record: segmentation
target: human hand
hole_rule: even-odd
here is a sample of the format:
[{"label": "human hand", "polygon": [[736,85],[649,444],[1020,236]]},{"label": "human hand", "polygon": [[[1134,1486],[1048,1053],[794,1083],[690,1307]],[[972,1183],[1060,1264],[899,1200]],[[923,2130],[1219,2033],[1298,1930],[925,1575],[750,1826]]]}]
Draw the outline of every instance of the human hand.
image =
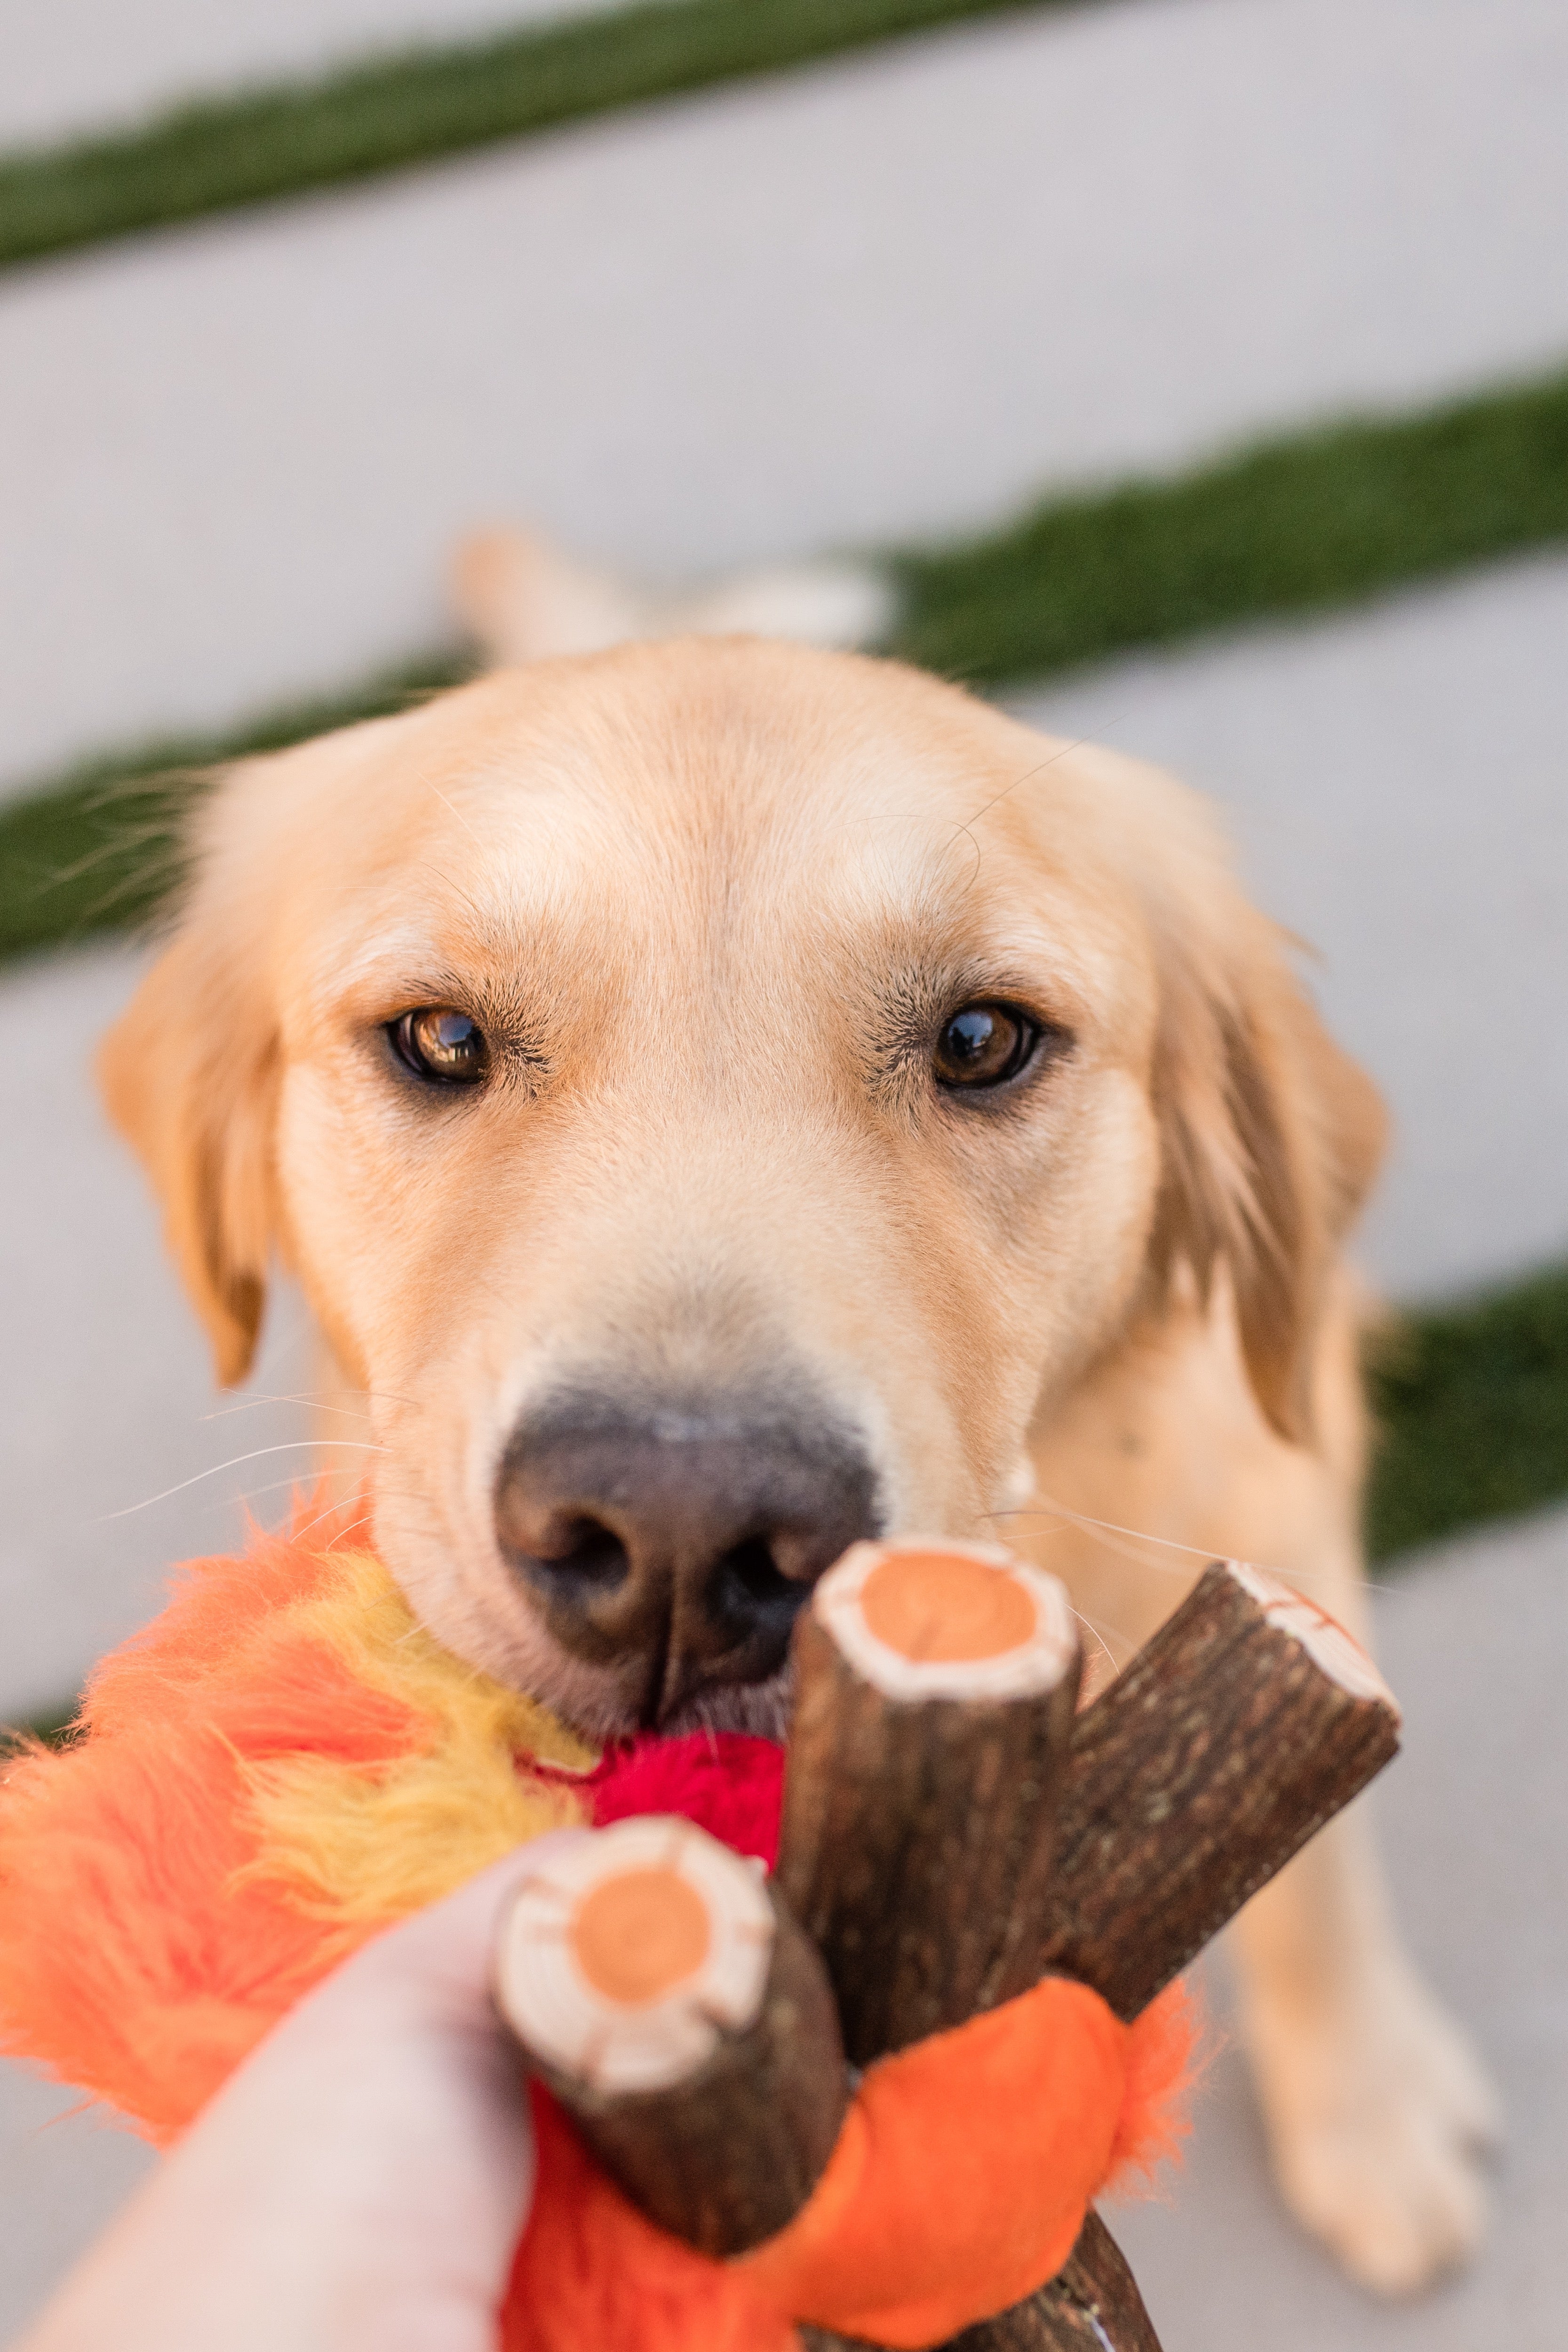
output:
[{"label": "human hand", "polygon": [[[521,1852],[362,1949],[273,2029],[78,2269],[16,2352],[494,2352],[495,2317],[531,2198],[535,2158],[521,2070],[489,2002],[489,1966],[499,1911],[523,1868]],[[583,1834],[566,1830],[528,1847],[530,1861],[556,1839]]]}]

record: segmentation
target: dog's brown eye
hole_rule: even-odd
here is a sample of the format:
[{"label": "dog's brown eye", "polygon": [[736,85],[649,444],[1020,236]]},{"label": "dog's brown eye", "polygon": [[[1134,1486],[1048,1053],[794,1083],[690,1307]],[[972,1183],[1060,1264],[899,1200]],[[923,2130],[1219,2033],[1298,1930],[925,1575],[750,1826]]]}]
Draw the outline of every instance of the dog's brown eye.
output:
[{"label": "dog's brown eye", "polygon": [[483,1077],[489,1067],[489,1050],[483,1033],[469,1015],[449,1007],[425,1007],[405,1014],[389,1026],[393,1042],[403,1061],[420,1076],[444,1084],[470,1084]]},{"label": "dog's brown eye", "polygon": [[997,1003],[969,1004],[950,1019],[941,1034],[933,1058],[933,1073],[939,1084],[949,1088],[985,1088],[999,1086],[1018,1074],[1029,1059],[1040,1034],[1037,1025],[1020,1012]]}]

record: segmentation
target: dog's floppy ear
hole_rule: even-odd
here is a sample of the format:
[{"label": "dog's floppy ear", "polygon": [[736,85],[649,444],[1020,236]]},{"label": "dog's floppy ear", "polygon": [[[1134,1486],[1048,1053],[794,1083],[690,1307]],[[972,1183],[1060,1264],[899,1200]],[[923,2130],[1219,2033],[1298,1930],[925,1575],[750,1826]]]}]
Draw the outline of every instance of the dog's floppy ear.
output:
[{"label": "dog's floppy ear", "polygon": [[284,1238],[276,1170],[276,1129],[284,1065],[275,972],[277,929],[291,881],[326,860],[323,827],[337,793],[351,778],[377,773],[389,748],[422,721],[418,711],[364,721],[234,765],[212,780],[195,803],[185,845],[190,881],[167,945],[100,1050],[99,1075],[110,1118],[142,1158],[163,1208],[167,1238],[213,1345],[218,1378],[227,1386],[245,1379],[258,1336],[272,1245]]},{"label": "dog's floppy ear", "polygon": [[243,929],[224,923],[199,880],[184,921],[100,1048],[98,1074],[110,1118],[142,1159],[163,1207],[166,1237],[213,1346],[217,1377],[226,1386],[239,1382],[248,1370],[260,1326],[274,1224],[273,1132],[279,1067],[276,1038]]},{"label": "dog's floppy ear", "polygon": [[1264,1414],[1276,1432],[1297,1442],[1310,1442],[1312,1351],[1339,1245],[1375,1178],[1385,1139],[1385,1113],[1373,1082],[1331,1038],[1291,968],[1291,940],[1245,900],[1216,845],[1197,869],[1179,858],[1175,887],[1164,898],[1160,954],[1161,1006],[1152,1085],[1162,1141],[1162,1179],[1153,1241],[1153,1270],[1163,1286],[1184,1262],[1205,1297],[1221,1265],[1230,1279],[1247,1371]]}]

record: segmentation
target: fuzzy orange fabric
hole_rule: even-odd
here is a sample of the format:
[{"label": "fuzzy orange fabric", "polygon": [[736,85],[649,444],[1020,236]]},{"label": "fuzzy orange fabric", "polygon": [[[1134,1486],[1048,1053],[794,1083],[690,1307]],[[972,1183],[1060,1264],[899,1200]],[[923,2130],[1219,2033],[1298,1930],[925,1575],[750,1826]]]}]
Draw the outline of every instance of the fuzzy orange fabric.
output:
[{"label": "fuzzy orange fabric", "polygon": [[[567,1789],[518,1771],[510,1749],[492,1761],[510,1801],[489,1849],[466,1855],[443,1822],[434,1870],[407,1855],[402,1885],[357,1902],[355,1885],[326,1887],[282,1801],[313,1790],[316,1819],[333,1821],[362,1883],[370,1876],[376,1840],[353,1842],[352,1800],[387,1795],[399,1771],[440,1748],[414,1622],[377,1562],[330,1549],[337,1522],[321,1517],[314,1544],[258,1537],[243,1558],[209,1559],[184,1570],[161,1618],[98,1666],[86,1692],[78,1738],[58,1754],[33,1746],[0,1764],[0,2050],[30,2059],[116,2108],[159,2145],[178,2134],[279,2017],[370,1933],[449,1888],[525,1836],[584,1814]],[[380,1644],[391,1671],[368,1666],[362,1630],[379,1606],[390,1616]],[[481,1677],[443,1659],[463,1706],[486,1700]]]},{"label": "fuzzy orange fabric", "polygon": [[784,2233],[735,2265],[749,2288],[788,2315],[891,2347],[925,2347],[1017,2302],[1056,2273],[1071,2252],[1091,2199],[1108,2181],[1117,2138],[1130,2128],[1137,2143],[1146,2118],[1129,2116],[1130,2047],[1153,2032],[1164,2041],[1169,2011],[1150,2028],[1124,2026],[1093,1990],[1071,1980],[1050,1978],[1011,2003],[900,2053],[868,2070],[825,2173],[806,2206]]},{"label": "fuzzy orange fabric", "polygon": [[346,1943],[271,1887],[242,1879],[257,1846],[242,1771],[247,1760],[325,1743],[340,1759],[367,1768],[419,1737],[409,1709],[356,1685],[329,1653],[289,1635],[286,1611],[331,1574],[331,1562],[283,1545],[259,1547],[244,1561],[216,1562],[186,1584],[149,1642],[129,1644],[98,1669],[84,1712],[90,1736],[58,1757],[29,1752],[7,1769],[0,1821],[0,2046],[35,2059],[121,2110],[161,2143],[183,2128],[270,2025],[333,1965]]},{"label": "fuzzy orange fabric", "polygon": [[754,2252],[726,2264],[703,2258],[653,2228],[596,2168],[551,2101],[535,2095],[542,2161],[534,2215],[521,2244],[503,2316],[503,2352],[787,2352],[799,2320],[894,2347],[928,2347],[1028,2295],[1061,2268],[1096,2193],[1173,2149],[1194,2033],[1184,1990],[1175,1986],[1129,2029],[1085,1986],[1050,1979],[1016,2001],[881,2062],[868,2070],[822,2179],[794,2223]]},{"label": "fuzzy orange fabric", "polygon": [[[312,1522],[316,1541],[258,1538],[246,1557],[188,1570],[163,1617],[100,1667],[89,1685],[79,1738],[60,1754],[29,1749],[11,1760],[0,1787],[0,2045],[107,2100],[162,2143],[183,2128],[276,2019],[365,1937],[528,1836],[586,1808],[536,1760],[581,1770],[585,1756],[543,1712],[435,1650],[371,1555],[334,1550],[332,1520]],[[798,2318],[910,2347],[931,2343],[1023,2296],[1060,2267],[1091,2198],[1115,2168],[1164,2153],[1191,2036],[1181,2002],[1168,1999],[1127,2030],[1085,1988],[1058,1980],[868,2071],[823,2181],[790,2229],[739,2263],[710,2263],[656,2231],[595,2168],[553,2105],[539,2094],[540,2187],[500,2326],[507,2352],[784,2352]]]}]

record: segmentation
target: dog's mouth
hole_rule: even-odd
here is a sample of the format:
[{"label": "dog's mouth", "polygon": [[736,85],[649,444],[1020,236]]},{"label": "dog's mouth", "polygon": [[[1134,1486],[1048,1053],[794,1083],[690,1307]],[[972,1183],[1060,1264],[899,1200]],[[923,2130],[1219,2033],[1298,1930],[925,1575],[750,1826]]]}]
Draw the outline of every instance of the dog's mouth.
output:
[{"label": "dog's mouth", "polygon": [[783,1741],[786,1737],[793,1707],[794,1675],[788,1659],[763,1681],[711,1684],[650,1725],[645,1720],[634,1727],[639,1730],[655,1729],[661,1738],[675,1738],[702,1732],[744,1735]]},{"label": "dog's mouth", "polygon": [[789,1645],[794,1622],[813,1588],[801,1582],[774,1595],[764,1631],[752,1626],[731,1653],[715,1656],[680,1645],[671,1616],[662,1617],[647,1637],[624,1643],[594,1639],[574,1614],[562,1628],[560,1605],[541,1595],[552,1660],[538,1695],[582,1735],[601,1743],[648,1737],[681,1737],[700,1731],[783,1738],[794,1702]]},{"label": "dog's mouth", "polygon": [[691,1735],[740,1736],[781,1742],[786,1738],[794,1703],[794,1677],[787,1656],[769,1675],[751,1680],[708,1678],[700,1686],[659,1706],[648,1702],[649,1670],[639,1656],[593,1666],[551,1641],[547,1653],[519,1675],[521,1685],[587,1744],[602,1748],[686,1738]]}]

